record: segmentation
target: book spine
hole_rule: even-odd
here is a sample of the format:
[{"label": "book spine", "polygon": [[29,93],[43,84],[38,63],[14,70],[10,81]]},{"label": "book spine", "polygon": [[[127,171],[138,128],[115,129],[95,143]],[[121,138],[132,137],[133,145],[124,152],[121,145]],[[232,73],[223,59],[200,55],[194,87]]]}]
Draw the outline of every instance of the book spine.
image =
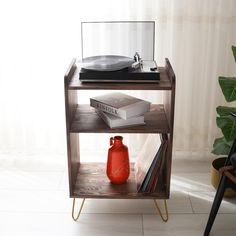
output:
[{"label": "book spine", "polygon": [[109,122],[109,118],[108,120],[107,117],[102,113],[104,112],[98,110],[96,111],[97,113],[107,125],[111,128],[113,128],[110,121]]},{"label": "book spine", "polygon": [[115,108],[111,106],[107,105],[103,103],[101,103],[93,99],[90,99],[90,106],[91,106],[99,110],[106,112],[115,116],[118,117],[125,119],[126,119],[126,117],[125,113],[124,113],[118,109]]}]

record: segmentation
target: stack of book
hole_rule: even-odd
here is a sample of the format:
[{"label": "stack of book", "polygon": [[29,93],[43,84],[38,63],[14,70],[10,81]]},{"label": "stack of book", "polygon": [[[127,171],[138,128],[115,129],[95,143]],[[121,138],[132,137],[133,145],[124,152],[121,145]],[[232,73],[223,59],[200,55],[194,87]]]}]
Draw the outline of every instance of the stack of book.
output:
[{"label": "stack of book", "polygon": [[136,169],[136,174],[137,190],[138,192],[147,193],[152,193],[157,191],[158,181],[160,181],[162,177],[164,164],[165,162],[165,156],[167,151],[168,139],[168,135],[166,134],[160,134],[160,138],[158,141],[158,136],[149,135],[139,154],[137,158],[135,169]]},{"label": "stack of book", "polygon": [[119,92],[115,92],[107,94],[90,98],[90,106],[94,107],[97,113],[104,121],[110,128],[124,127],[128,126],[141,125],[145,124],[144,119],[144,114],[150,111],[150,107],[151,103],[147,101]]}]

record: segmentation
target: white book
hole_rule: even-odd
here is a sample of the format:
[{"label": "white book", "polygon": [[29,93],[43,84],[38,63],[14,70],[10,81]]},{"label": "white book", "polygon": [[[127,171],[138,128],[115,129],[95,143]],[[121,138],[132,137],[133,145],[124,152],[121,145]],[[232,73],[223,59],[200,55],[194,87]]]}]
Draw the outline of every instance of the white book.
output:
[{"label": "white book", "polygon": [[102,111],[100,110],[96,110],[96,111],[98,114],[103,120],[110,128],[126,127],[128,126],[143,125],[145,124],[144,120],[144,116],[138,116],[130,118],[126,120],[123,119],[110,114]]},{"label": "white book", "polygon": [[151,103],[147,101],[119,92],[115,92],[107,94],[90,98],[90,105],[95,108],[126,120],[132,117],[144,115],[143,114],[150,111],[150,107]]}]

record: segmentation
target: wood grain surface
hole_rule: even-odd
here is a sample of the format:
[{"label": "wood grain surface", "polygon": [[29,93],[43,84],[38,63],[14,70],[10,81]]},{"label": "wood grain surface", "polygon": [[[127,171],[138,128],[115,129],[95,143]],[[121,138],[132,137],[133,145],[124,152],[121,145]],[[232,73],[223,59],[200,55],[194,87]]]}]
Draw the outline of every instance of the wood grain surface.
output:
[{"label": "wood grain surface", "polygon": [[128,127],[118,128],[112,129],[108,127],[95,111],[95,109],[85,104],[81,105],[80,103],[77,108],[73,121],[70,128],[70,132],[91,133],[169,133],[170,130],[164,109],[163,105],[151,105],[151,111],[145,114],[145,125],[132,126]]},{"label": "wood grain surface", "polygon": [[136,83],[138,82],[132,83],[112,83],[106,82],[107,83],[88,82],[81,82],[79,79],[79,75],[80,69],[77,67],[69,83],[68,88],[69,89],[73,90],[74,89],[78,90],[82,89],[93,90],[171,90],[172,85],[167,73],[166,69],[163,67],[158,67],[159,71],[160,71],[160,81],[155,82],[151,83]]},{"label": "wood grain surface", "polygon": [[137,193],[137,184],[135,179],[134,166],[132,162],[130,176],[126,183],[118,185],[111,184],[106,174],[106,163],[81,163],[79,169],[78,176],[77,174],[77,179],[72,197],[89,198],[126,198],[124,199],[133,198],[156,198],[165,199],[169,197],[163,189],[160,191],[157,190],[156,192],[151,194]]},{"label": "wood grain surface", "polygon": [[[65,93],[66,132],[67,142],[68,166],[70,193],[70,197],[87,198],[146,198],[165,199],[169,198],[172,156],[174,121],[175,93],[176,79],[173,69],[168,59],[165,59],[165,67],[159,67],[160,73],[160,81],[153,83],[81,83],[79,80],[79,69],[76,64],[76,59],[73,59],[64,77]],[[148,194],[141,193],[137,193],[137,184],[135,178],[133,166],[131,169],[131,174],[127,183],[120,185],[115,185],[111,184],[106,176],[106,163],[80,163],[79,137],[79,133],[168,133],[168,145],[164,163],[164,167],[158,183],[155,193]],[[163,104],[153,104],[151,108],[151,112],[145,115],[145,119],[146,125],[126,127],[115,129],[110,129],[95,112],[93,108],[88,105],[79,104],[77,97],[78,90],[144,90],[163,91]]]}]

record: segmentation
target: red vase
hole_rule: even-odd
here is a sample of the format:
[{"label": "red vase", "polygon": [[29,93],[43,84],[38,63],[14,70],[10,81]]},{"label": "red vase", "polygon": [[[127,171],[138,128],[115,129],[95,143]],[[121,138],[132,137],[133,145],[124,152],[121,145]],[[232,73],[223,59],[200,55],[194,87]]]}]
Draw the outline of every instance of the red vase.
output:
[{"label": "red vase", "polygon": [[123,138],[122,136],[116,136],[113,138],[112,136],[110,139],[110,145],[113,145],[109,148],[108,152],[107,171],[107,175],[111,182],[111,183],[116,184],[120,184],[125,183],[129,176],[130,172],[129,160],[128,149],[122,142]]}]

